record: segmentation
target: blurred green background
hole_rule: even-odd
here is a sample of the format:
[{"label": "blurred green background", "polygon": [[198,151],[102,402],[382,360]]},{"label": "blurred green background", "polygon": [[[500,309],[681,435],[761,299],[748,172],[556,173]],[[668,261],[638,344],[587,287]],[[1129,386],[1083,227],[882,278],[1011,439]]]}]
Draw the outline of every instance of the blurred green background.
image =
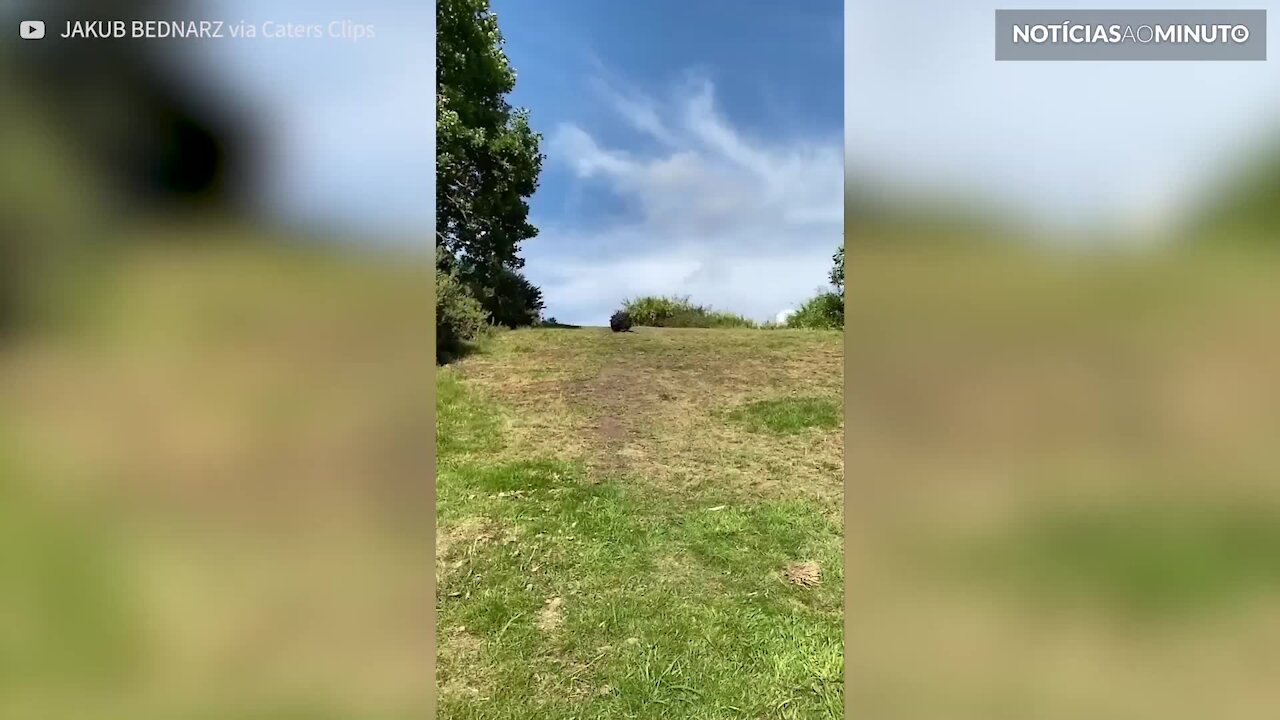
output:
[{"label": "blurred green background", "polygon": [[919,4],[851,3],[846,6],[847,495],[850,716],[882,718],[1268,718],[1280,705],[1274,681],[1280,670],[1280,431],[1280,153],[1275,69],[1264,63],[994,63],[989,5],[930,1]]},{"label": "blurred green background", "polygon": [[[0,21],[8,29],[20,15],[46,19],[50,37],[31,43],[5,31],[0,54],[0,718],[401,718],[427,716],[431,707],[430,576],[424,564],[433,535],[429,503],[432,358],[429,333],[431,116],[418,117],[419,133],[388,107],[386,122],[370,126],[371,139],[349,141],[365,164],[315,146],[388,92],[431,101],[429,76],[414,85],[384,81],[431,61],[432,14],[406,3],[383,3],[364,19],[380,23],[385,43],[343,48],[329,41],[233,47],[206,42],[61,41],[53,37],[67,18],[216,18],[307,22],[351,18],[353,11],[330,3],[173,3],[59,1],[7,4]],[[370,194],[363,186],[378,173],[411,192]],[[327,96],[333,113],[317,121],[315,109]],[[336,62],[348,70],[309,80]],[[330,198],[339,179],[350,201]]]}]

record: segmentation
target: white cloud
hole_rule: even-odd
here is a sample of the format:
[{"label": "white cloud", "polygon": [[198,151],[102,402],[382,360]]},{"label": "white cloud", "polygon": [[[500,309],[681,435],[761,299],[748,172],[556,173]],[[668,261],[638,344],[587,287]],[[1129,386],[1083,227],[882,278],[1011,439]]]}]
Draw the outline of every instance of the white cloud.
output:
[{"label": "white cloud", "polygon": [[630,128],[657,141],[660,149],[646,155],[607,146],[579,125],[565,124],[552,134],[546,147],[550,160],[571,169],[580,183],[600,183],[635,211],[629,220],[600,227],[565,219],[557,223],[541,223],[541,236],[526,246],[527,276],[543,289],[549,313],[564,323],[599,324],[627,297],[648,294],[687,294],[696,302],[763,320],[773,319],[779,307],[791,307],[825,286],[832,254],[842,241],[843,155],[838,131],[829,138],[751,138],[739,130],[716,107],[713,84],[702,78],[683,87],[665,104],[639,93],[603,86],[601,96]]}]

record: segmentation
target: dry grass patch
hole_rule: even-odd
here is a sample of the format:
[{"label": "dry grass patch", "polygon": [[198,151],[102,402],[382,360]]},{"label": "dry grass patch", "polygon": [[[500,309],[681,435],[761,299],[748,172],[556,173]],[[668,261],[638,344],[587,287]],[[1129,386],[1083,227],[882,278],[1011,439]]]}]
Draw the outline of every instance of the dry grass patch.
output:
[{"label": "dry grass patch", "polygon": [[550,633],[558,630],[564,621],[564,616],[562,608],[563,603],[563,599],[559,597],[553,597],[547,599],[543,608],[538,612],[537,621],[537,626],[539,630],[545,633]]},{"label": "dry grass patch", "polygon": [[442,695],[474,701],[484,698],[490,687],[491,679],[486,672],[483,657],[484,645],[482,640],[469,632],[465,626],[457,626],[437,635],[438,688]]},{"label": "dry grass patch", "polygon": [[528,330],[502,334],[492,340],[490,350],[459,363],[459,372],[466,381],[505,409],[506,451],[515,457],[531,453],[572,461],[583,461],[600,475],[624,475],[691,494],[709,488],[753,495],[800,496],[837,500],[842,492],[842,434],[838,425],[801,435],[762,435],[724,418],[727,409],[784,392],[822,399],[838,417],[842,394],[841,334],[797,331],[752,331],[645,328],[622,337],[601,329],[585,328],[576,330]]},{"label": "dry grass patch", "polygon": [[812,587],[821,583],[821,570],[818,563],[810,561],[792,563],[784,571],[784,577],[792,584],[803,587]]}]

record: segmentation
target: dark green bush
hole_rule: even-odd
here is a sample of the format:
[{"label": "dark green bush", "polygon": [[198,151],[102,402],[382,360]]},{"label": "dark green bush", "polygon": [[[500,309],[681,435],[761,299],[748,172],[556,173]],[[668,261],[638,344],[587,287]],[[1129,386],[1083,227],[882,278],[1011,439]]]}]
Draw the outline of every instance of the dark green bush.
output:
[{"label": "dark green bush", "polygon": [[437,271],[436,280],[436,346],[438,363],[448,362],[462,353],[468,343],[474,341],[485,327],[486,313],[480,304],[454,275]]},{"label": "dark green bush", "polygon": [[839,293],[827,292],[818,295],[805,302],[787,320],[787,327],[791,328],[812,329],[842,329],[844,325],[844,299]]},{"label": "dark green bush", "polygon": [[459,259],[444,248],[436,248],[436,265],[438,273],[452,275],[480,305],[485,312],[487,324],[512,328],[526,327],[541,324],[544,303],[540,289],[535,286],[517,269],[503,266],[495,267],[479,266],[464,259]]},{"label": "dark green bush", "polygon": [[535,325],[541,316],[544,306],[541,291],[516,270],[504,268],[485,284],[483,289],[473,287],[473,294],[479,299],[481,307],[487,312],[490,324],[512,328],[525,327]]},{"label": "dark green bush", "polygon": [[646,326],[660,326],[672,317],[679,313],[693,311],[696,307],[690,301],[688,297],[669,297],[647,296],[624,301],[623,308],[630,316],[635,324]]},{"label": "dark green bush", "polygon": [[634,324],[639,326],[685,328],[755,328],[757,323],[736,314],[714,310],[710,308],[693,304],[688,297],[678,297],[647,296],[624,301],[623,308],[630,316]]}]

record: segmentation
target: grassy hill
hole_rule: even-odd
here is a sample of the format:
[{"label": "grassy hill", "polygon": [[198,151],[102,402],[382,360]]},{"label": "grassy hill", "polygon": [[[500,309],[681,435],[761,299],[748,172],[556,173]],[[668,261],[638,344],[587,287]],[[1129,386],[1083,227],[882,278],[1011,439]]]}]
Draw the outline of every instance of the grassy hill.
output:
[{"label": "grassy hill", "polygon": [[252,233],[187,225],[134,234],[139,244],[112,254],[65,301],[54,328],[11,339],[0,354],[0,717],[85,718],[392,718],[429,716],[428,645],[422,630],[431,597],[423,550],[430,544],[429,463],[432,348],[422,320],[430,301],[430,258],[380,259],[369,253],[266,245]]},{"label": "grassy hill", "polygon": [[[441,718],[573,717],[698,718],[741,717],[842,717],[842,336],[839,332],[645,328],[621,335],[602,328],[520,330],[495,336],[482,351],[439,371],[437,382],[438,641]],[[811,587],[791,582],[807,569],[817,566],[821,580]]]}]

